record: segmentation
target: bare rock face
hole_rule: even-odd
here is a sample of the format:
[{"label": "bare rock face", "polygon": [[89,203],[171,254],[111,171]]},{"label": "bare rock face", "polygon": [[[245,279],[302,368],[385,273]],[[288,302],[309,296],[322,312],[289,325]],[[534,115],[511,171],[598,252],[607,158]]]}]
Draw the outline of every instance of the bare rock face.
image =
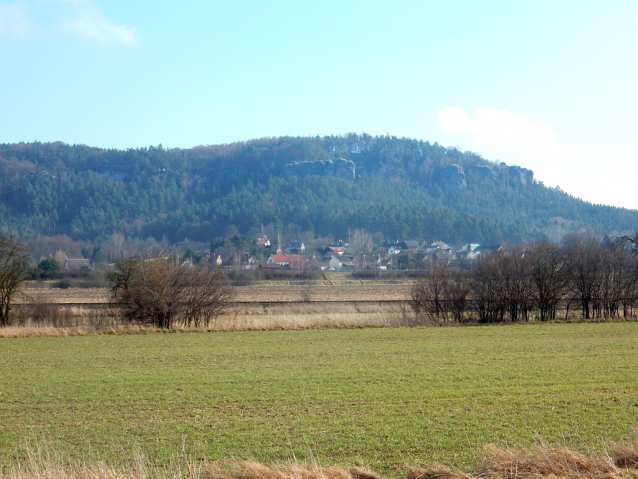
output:
[{"label": "bare rock face", "polygon": [[457,165],[448,165],[439,168],[434,172],[433,177],[437,184],[445,191],[451,191],[463,188],[466,186],[465,175],[461,166]]},{"label": "bare rock face", "polygon": [[485,165],[477,165],[473,166],[469,166],[467,169],[468,173],[472,172],[482,180],[488,179],[496,182],[497,178],[496,174],[489,166]]},{"label": "bare rock face", "polygon": [[508,166],[503,163],[493,168],[486,165],[479,165],[471,166],[467,168],[468,173],[472,172],[482,180],[488,179],[501,184],[513,186],[518,185],[527,186],[532,184],[534,180],[534,174],[532,170],[516,166]]},{"label": "bare rock face", "polygon": [[512,184],[529,185],[533,184],[534,176],[533,171],[528,169],[516,166],[508,166],[506,169],[502,170],[505,177],[503,178],[507,184],[514,185]]},{"label": "bare rock face", "polygon": [[331,176],[353,180],[355,178],[356,166],[353,161],[344,159],[335,159],[331,160],[309,161],[296,162],[283,166],[283,175],[287,177],[292,176],[306,176],[310,175]]}]

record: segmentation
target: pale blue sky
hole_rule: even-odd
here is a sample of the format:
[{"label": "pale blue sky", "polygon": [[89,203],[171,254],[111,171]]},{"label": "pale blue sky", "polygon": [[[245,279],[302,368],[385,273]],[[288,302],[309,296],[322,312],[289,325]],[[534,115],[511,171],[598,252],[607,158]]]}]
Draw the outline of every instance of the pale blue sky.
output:
[{"label": "pale blue sky", "polygon": [[638,1],[538,1],[531,2],[463,1],[241,1],[226,2],[105,0],[0,0],[0,142],[55,141],[122,148],[162,144],[167,147],[189,147],[270,136],[343,134],[349,132],[406,136],[475,151],[487,158],[532,168],[541,181],[593,202],[638,208],[636,135],[638,104]]}]

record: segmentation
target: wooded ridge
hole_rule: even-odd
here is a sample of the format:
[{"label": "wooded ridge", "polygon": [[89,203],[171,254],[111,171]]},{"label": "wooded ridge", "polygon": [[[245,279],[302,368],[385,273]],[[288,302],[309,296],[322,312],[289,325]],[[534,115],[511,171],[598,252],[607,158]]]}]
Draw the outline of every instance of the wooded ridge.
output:
[{"label": "wooded ridge", "polygon": [[638,211],[587,203],[556,188],[549,188],[534,179],[532,170],[486,160],[476,154],[408,138],[350,134],[345,136],[267,138],[222,145],[201,146],[188,149],[155,147],[121,150],[55,143],[0,144],[0,228],[26,239],[41,235],[65,234],[76,240],[100,241],[119,231],[128,238],[166,237],[171,243],[187,239],[208,242],[232,225],[241,233],[270,224],[276,230],[288,226],[320,236],[345,237],[349,228],[364,228],[385,238],[429,238],[457,244],[472,242],[484,244],[514,243],[590,229],[603,236],[636,230]]}]

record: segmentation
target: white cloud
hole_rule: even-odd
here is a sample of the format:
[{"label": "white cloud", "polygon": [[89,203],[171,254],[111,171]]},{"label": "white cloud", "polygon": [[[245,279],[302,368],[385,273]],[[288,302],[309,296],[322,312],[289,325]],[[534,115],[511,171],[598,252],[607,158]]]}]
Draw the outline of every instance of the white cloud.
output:
[{"label": "white cloud", "polygon": [[438,111],[440,129],[446,133],[462,133],[469,134],[493,148],[505,150],[517,150],[546,157],[572,156],[576,153],[577,149],[559,141],[556,134],[545,121],[532,121],[524,116],[516,115],[506,110],[476,107],[473,118],[463,110],[455,106],[450,106]]},{"label": "white cloud", "polygon": [[[64,19],[63,23],[66,30],[73,32],[83,37],[103,43],[114,43],[134,46],[138,44],[138,40],[136,32],[134,28],[116,24],[107,18],[102,12],[91,6],[88,10],[75,14],[70,18]],[[74,4],[84,5],[86,3],[75,1]]]},{"label": "white cloud", "polygon": [[0,6],[0,35],[5,34],[9,34],[24,38],[28,36],[35,28],[27,16],[28,8],[26,4],[22,1],[18,1],[13,3]]},{"label": "white cloud", "polygon": [[[83,38],[107,44],[117,44],[133,46],[139,43],[137,32],[133,27],[118,24],[109,19],[97,5],[91,0],[18,0],[12,4],[0,5],[0,35],[8,33],[25,38],[31,31],[40,30],[50,33],[61,29]],[[39,11],[40,15],[37,24],[31,21],[28,17],[30,3],[35,4],[32,12]],[[42,8],[44,4],[48,4],[49,8]],[[57,27],[55,18],[57,16]]]}]

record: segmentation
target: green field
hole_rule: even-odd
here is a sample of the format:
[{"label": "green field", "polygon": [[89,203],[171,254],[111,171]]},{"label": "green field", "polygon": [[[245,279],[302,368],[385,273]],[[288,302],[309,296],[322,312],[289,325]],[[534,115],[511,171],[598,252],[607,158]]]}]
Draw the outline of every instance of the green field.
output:
[{"label": "green field", "polygon": [[116,463],[142,451],[151,461],[168,461],[185,451],[189,456],[213,459],[255,459],[267,463],[314,460],[323,465],[362,465],[395,477],[405,472],[405,466],[436,462],[459,466],[475,460],[481,446],[490,443],[507,446],[559,443],[581,451],[629,439],[638,422],[638,323],[606,323],[598,324],[547,324],[495,326],[156,334],[0,339],[0,461],[6,465],[21,460],[25,444],[43,443],[70,458],[103,459]]}]

